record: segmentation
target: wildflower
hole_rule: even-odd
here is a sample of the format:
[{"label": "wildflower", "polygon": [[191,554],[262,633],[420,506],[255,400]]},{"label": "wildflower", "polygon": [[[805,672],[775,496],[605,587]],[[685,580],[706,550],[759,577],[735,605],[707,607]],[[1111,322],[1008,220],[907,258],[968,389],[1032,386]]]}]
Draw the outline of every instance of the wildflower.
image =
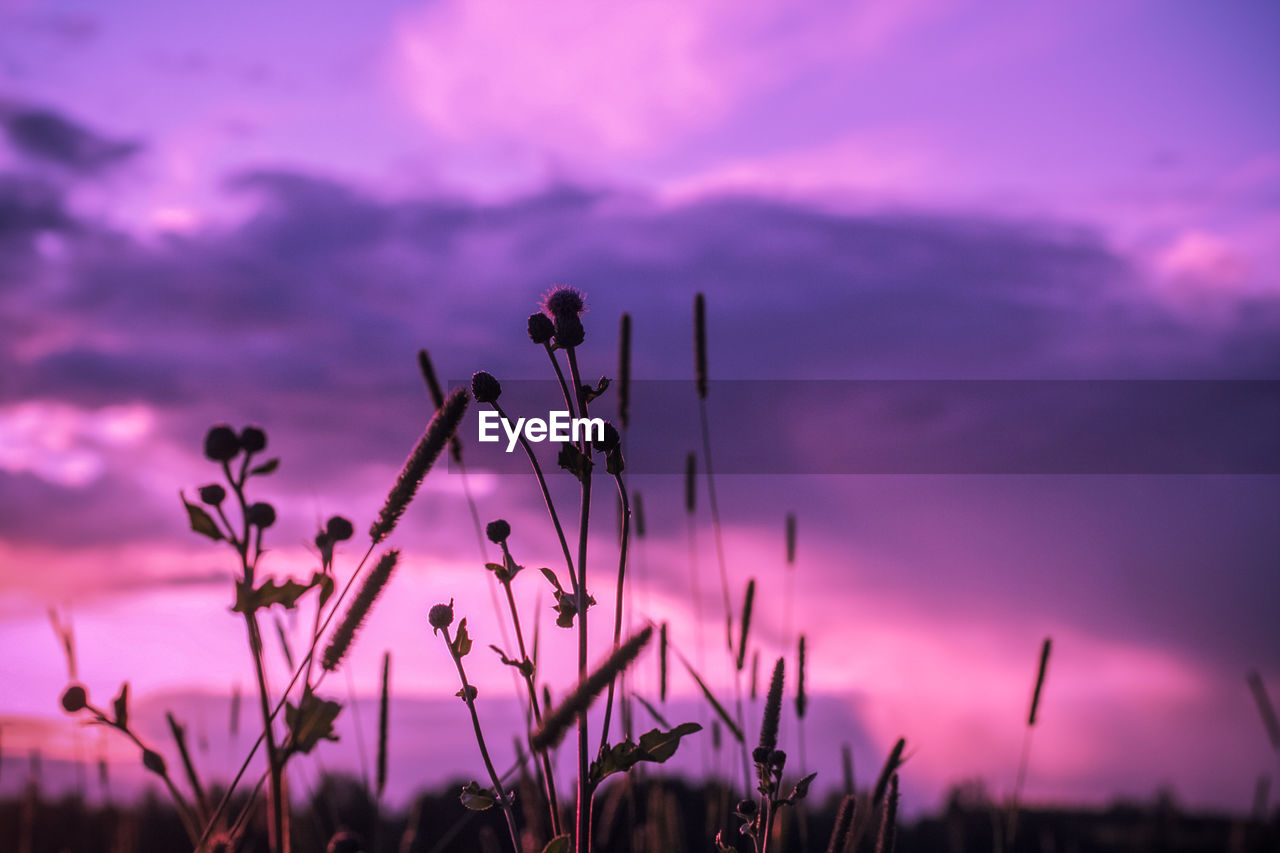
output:
[{"label": "wildflower", "polygon": [[204,450],[206,457],[213,461],[222,462],[230,461],[238,454],[241,448],[239,439],[234,431],[227,425],[217,425],[210,429],[205,438]]}]

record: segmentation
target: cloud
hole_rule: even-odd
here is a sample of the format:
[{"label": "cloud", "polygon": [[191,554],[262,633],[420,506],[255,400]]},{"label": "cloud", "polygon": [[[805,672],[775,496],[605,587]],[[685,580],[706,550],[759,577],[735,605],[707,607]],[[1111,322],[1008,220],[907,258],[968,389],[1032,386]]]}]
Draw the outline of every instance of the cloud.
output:
[{"label": "cloud", "polygon": [[9,104],[0,106],[0,124],[16,152],[34,162],[54,165],[74,174],[88,176],[102,173],[134,157],[142,148],[140,142],[110,139],[95,132],[58,112],[42,107]]}]

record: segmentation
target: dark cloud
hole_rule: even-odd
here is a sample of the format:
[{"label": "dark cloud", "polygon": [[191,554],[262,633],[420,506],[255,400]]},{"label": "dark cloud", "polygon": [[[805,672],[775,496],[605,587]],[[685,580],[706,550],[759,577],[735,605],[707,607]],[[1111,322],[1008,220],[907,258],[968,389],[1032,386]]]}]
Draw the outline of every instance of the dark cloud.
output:
[{"label": "dark cloud", "polygon": [[135,141],[109,139],[57,112],[41,107],[12,105],[0,110],[0,122],[14,150],[33,161],[51,164],[80,175],[98,174],[120,164],[136,155],[141,149],[141,144]]}]

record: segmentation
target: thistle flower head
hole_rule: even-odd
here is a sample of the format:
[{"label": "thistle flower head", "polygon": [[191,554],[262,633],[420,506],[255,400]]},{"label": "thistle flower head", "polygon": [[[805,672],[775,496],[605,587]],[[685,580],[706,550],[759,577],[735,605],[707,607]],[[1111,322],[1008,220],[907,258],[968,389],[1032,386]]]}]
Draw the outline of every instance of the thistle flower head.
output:
[{"label": "thistle flower head", "polygon": [[554,287],[544,298],[542,306],[545,313],[556,319],[570,315],[575,316],[583,312],[585,305],[584,297],[582,293],[574,288],[563,285]]},{"label": "thistle flower head", "polygon": [[201,501],[206,504],[212,506],[219,506],[225,499],[227,494],[225,488],[219,484],[214,483],[200,487],[198,491]]},{"label": "thistle flower head", "polygon": [[528,323],[528,334],[534,344],[544,344],[551,340],[554,333],[554,326],[550,318],[539,311],[529,316]]},{"label": "thistle flower head", "polygon": [[570,349],[582,344],[585,338],[585,329],[578,314],[565,314],[556,317],[554,321],[554,341],[557,347],[564,349]]},{"label": "thistle flower head", "polygon": [[266,434],[260,427],[254,426],[245,426],[241,432],[239,438],[241,447],[248,453],[256,453],[265,449],[267,442]]},{"label": "thistle flower head", "polygon": [[212,427],[205,436],[204,451],[206,457],[213,461],[220,462],[231,461],[239,452],[241,447],[239,438],[230,426],[223,424]]},{"label": "thistle flower head", "polygon": [[263,502],[256,502],[248,507],[246,511],[246,516],[250,525],[264,529],[271,527],[276,522],[276,512],[274,508],[271,504]]},{"label": "thistle flower head", "polygon": [[351,538],[354,532],[352,522],[341,516],[333,516],[328,521],[326,525],[326,533],[332,541],[344,541]]},{"label": "thistle flower head", "polygon": [[495,544],[500,544],[506,541],[511,532],[511,528],[508,522],[502,519],[498,519],[489,523],[486,527],[486,535],[489,540]]},{"label": "thistle flower head", "polygon": [[439,604],[435,605],[430,609],[428,617],[429,623],[433,629],[433,633],[447,628],[452,624],[454,616],[453,609],[453,599],[447,604]]},{"label": "thistle flower head", "polygon": [[501,393],[501,386],[497,379],[489,373],[484,371],[477,371],[472,378],[472,393],[477,401],[483,403],[492,403],[497,401]]},{"label": "thistle flower head", "polygon": [[87,695],[87,691],[81,684],[71,684],[63,693],[61,699],[61,704],[64,710],[69,713],[75,713],[87,707],[88,700]]}]

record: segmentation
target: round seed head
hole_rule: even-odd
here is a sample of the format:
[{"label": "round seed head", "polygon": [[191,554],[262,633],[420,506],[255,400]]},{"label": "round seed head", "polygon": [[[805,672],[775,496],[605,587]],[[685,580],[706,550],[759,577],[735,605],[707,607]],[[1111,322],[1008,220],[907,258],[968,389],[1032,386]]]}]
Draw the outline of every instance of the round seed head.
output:
[{"label": "round seed head", "polygon": [[258,502],[249,506],[246,511],[246,514],[249,524],[264,529],[271,527],[276,522],[276,512],[271,504],[263,502]]},{"label": "round seed head", "polygon": [[224,487],[216,483],[200,487],[199,492],[199,496],[202,502],[211,506],[217,506],[221,504],[226,497],[226,491]]},{"label": "round seed head", "polygon": [[82,685],[76,684],[71,684],[63,693],[61,699],[61,704],[64,710],[69,713],[75,713],[87,707],[87,691]]},{"label": "round seed head", "polygon": [[473,395],[478,402],[485,403],[492,403],[497,401],[501,393],[501,386],[497,379],[485,371],[479,371],[472,375],[472,389]]},{"label": "round seed head", "polygon": [[509,522],[499,519],[489,523],[486,527],[486,535],[489,540],[495,544],[500,544],[508,538],[511,532]]},{"label": "round seed head", "polygon": [[554,333],[554,326],[550,318],[540,312],[530,315],[528,322],[528,333],[531,340],[536,344],[544,344],[550,340]]},{"label": "round seed head", "polygon": [[246,426],[241,432],[239,439],[241,447],[247,452],[252,453],[256,453],[265,449],[267,442],[266,434],[260,427],[254,426]]},{"label": "round seed head", "polygon": [[563,349],[569,349],[581,345],[585,337],[585,330],[580,318],[577,314],[564,314],[556,317],[554,321],[554,341],[557,346]]},{"label": "round seed head", "polygon": [[240,452],[240,441],[235,432],[227,425],[218,425],[211,428],[205,436],[204,451],[206,457],[213,461],[220,462],[230,461]]},{"label": "round seed head", "polygon": [[351,538],[354,531],[352,523],[344,517],[340,516],[333,516],[328,521],[326,525],[326,532],[329,538],[333,541],[344,541]]},{"label": "round seed head", "polygon": [[454,616],[453,611],[453,602],[451,598],[450,604],[439,604],[435,605],[430,609],[428,619],[429,623],[435,632],[447,628],[452,624]]}]

